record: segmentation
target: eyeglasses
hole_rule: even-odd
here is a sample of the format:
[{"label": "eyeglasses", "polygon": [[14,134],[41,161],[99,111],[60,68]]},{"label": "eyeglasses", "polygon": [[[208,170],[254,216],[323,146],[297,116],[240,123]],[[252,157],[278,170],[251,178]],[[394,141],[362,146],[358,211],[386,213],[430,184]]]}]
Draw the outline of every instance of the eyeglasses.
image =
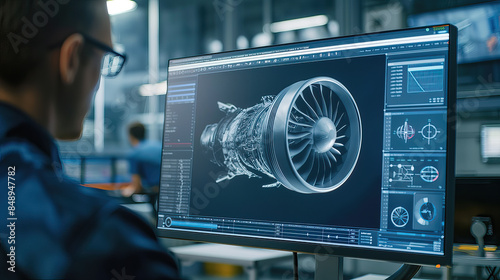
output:
[{"label": "eyeglasses", "polygon": [[125,54],[121,54],[117,52],[110,47],[87,35],[83,34],[82,35],[88,43],[89,43],[105,52],[102,62],[101,69],[101,75],[107,77],[114,77],[118,75],[121,71],[125,63],[127,58]]}]

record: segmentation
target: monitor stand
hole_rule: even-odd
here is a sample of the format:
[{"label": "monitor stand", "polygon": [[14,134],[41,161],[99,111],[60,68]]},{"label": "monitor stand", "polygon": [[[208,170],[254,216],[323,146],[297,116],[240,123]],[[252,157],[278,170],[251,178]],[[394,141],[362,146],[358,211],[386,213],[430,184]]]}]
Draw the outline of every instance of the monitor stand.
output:
[{"label": "monitor stand", "polygon": [[343,280],[343,257],[334,256],[330,255],[322,255],[316,254],[315,257],[316,261],[315,274],[315,280],[324,280],[328,279],[337,280]]},{"label": "monitor stand", "polygon": [[[315,280],[343,280],[343,257],[334,256],[330,255],[322,255],[316,254],[315,257],[316,261],[315,274]],[[412,279],[419,270],[420,270],[421,266],[415,265],[403,264],[397,271],[385,280],[403,280]]]}]

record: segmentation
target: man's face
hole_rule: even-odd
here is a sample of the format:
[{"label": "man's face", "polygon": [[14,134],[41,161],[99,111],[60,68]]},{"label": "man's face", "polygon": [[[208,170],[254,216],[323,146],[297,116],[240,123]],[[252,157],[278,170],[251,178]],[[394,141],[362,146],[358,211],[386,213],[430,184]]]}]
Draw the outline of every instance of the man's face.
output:
[{"label": "man's face", "polygon": [[[80,64],[73,83],[61,86],[55,97],[55,106],[54,110],[55,114],[55,137],[59,139],[66,140],[78,139],[81,135],[83,127],[83,121],[89,109],[99,85],[101,64],[104,52],[90,44],[84,43],[84,49],[80,56]],[[87,35],[111,47],[112,46],[109,16],[107,12],[106,1],[100,1],[94,9],[95,15],[94,27],[86,33]]]}]

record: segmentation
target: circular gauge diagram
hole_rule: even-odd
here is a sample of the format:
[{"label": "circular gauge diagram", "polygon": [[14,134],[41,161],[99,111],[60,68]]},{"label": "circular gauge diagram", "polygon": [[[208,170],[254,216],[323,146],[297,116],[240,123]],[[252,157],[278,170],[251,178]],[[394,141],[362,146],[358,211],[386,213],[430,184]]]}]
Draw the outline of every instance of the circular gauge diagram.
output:
[{"label": "circular gauge diagram", "polygon": [[409,214],[407,210],[403,207],[399,206],[399,207],[394,208],[391,214],[391,221],[395,227],[403,227],[408,223],[409,219]]},{"label": "circular gauge diagram", "polygon": [[439,133],[441,133],[441,131],[439,131],[435,125],[433,125],[429,120],[428,124],[425,125],[419,133],[420,133],[425,140],[427,140],[427,144],[430,145],[431,140],[435,139]]},{"label": "circular gauge diagram", "polygon": [[426,182],[431,183],[437,180],[439,176],[439,172],[437,168],[433,166],[425,166],[425,167],[421,169],[420,175],[421,179],[425,181]]},{"label": "circular gauge diagram", "polygon": [[415,217],[418,223],[425,226],[429,225],[431,221],[433,221],[436,215],[436,208],[433,203],[430,202],[428,197],[424,197],[417,202],[414,212]]}]

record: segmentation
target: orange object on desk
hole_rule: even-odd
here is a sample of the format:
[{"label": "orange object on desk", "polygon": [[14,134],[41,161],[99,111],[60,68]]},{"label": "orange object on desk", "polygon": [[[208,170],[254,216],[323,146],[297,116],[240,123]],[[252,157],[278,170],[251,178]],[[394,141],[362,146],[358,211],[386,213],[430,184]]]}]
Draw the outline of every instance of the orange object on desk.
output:
[{"label": "orange object on desk", "polygon": [[117,190],[121,189],[131,184],[130,182],[126,182],[124,183],[105,183],[89,184],[85,184],[82,186],[93,188],[110,191]]}]

